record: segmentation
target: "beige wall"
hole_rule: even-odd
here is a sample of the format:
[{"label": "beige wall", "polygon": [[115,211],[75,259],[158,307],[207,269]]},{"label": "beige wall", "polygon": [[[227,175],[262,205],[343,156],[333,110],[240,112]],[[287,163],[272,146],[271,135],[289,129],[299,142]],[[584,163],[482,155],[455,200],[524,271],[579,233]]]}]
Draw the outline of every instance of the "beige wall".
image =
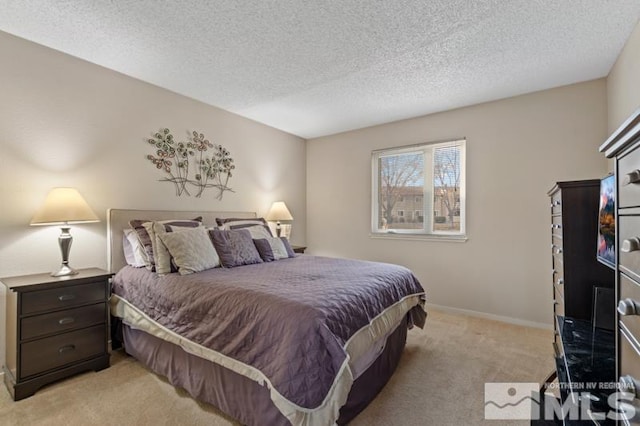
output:
[{"label": "beige wall", "polygon": [[613,67],[607,79],[608,111],[608,128],[610,134],[614,131],[636,110],[640,107],[640,21],[631,35]]},{"label": "beige wall", "polygon": [[[434,304],[541,324],[551,323],[551,274],[549,201],[546,194],[556,181],[598,178],[607,173],[607,160],[596,150],[607,134],[606,83],[602,79],[446,112],[311,140],[307,146],[307,240],[311,253],[382,261],[402,264],[413,270],[426,289],[428,301]],[[371,150],[429,141],[447,140],[467,137],[467,223],[468,241],[464,243],[370,239]]]},{"label": "beige wall", "polygon": [[[0,55],[3,59],[0,70],[0,192],[2,203],[0,214],[0,276],[47,272],[59,266],[60,256],[57,240],[60,230],[56,227],[29,227],[30,219],[52,186],[77,187],[103,221],[96,224],[78,225],[71,228],[74,238],[70,262],[74,267],[106,266],[106,232],[105,213],[108,208],[116,208],[249,211],[265,214],[273,201],[283,199],[294,217],[292,241],[304,244],[306,227],[305,143],[302,139],[52,50],[0,32]],[[177,197],[171,184],[157,181],[164,176],[144,158],[153,151],[145,139],[162,127],[169,127],[181,140],[188,130],[202,131],[210,140],[229,149],[237,167],[229,185],[236,193],[227,192],[220,202],[212,191],[199,198]],[[0,295],[0,363],[4,358],[4,290]]]}]

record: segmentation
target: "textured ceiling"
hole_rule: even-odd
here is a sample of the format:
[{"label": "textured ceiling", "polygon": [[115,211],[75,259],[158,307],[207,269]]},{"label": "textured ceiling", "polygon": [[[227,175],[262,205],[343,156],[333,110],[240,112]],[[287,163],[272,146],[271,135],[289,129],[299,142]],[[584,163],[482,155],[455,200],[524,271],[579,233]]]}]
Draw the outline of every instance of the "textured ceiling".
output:
[{"label": "textured ceiling", "polygon": [[606,76],[640,17],[640,0],[214,0],[0,0],[0,26],[1,30],[236,113],[305,138],[311,138]]}]

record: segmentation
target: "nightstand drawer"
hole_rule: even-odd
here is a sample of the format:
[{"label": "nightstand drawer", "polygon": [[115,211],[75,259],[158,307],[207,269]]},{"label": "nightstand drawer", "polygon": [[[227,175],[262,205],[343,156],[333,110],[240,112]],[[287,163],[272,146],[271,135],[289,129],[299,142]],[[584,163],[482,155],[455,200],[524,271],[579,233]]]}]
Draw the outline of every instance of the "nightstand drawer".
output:
[{"label": "nightstand drawer", "polygon": [[26,343],[21,345],[21,355],[20,374],[21,378],[31,376],[84,359],[106,353],[106,329],[104,325],[100,325],[85,329],[66,333]]},{"label": "nightstand drawer", "polygon": [[103,301],[107,298],[104,281],[100,281],[82,285],[60,287],[55,289],[29,292],[25,292],[22,296],[21,311],[22,315],[44,311],[58,309],[63,309],[95,301]]},{"label": "nightstand drawer", "polygon": [[106,323],[106,304],[104,302],[88,306],[29,317],[22,319],[21,324],[21,339],[26,340],[43,336],[48,334],[68,331],[93,325],[102,324]]}]

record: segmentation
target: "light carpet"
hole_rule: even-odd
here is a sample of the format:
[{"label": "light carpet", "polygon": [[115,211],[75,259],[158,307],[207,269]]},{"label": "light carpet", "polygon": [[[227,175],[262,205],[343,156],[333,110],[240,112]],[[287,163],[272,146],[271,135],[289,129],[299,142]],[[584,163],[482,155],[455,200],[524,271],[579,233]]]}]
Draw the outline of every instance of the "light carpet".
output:
[{"label": "light carpet", "polygon": [[[355,426],[384,425],[422,426],[471,425],[528,425],[529,421],[484,421],[484,387],[486,382],[541,382],[554,367],[551,345],[552,331],[514,325],[488,320],[430,310],[425,330],[415,329],[409,331],[407,345],[397,370],[389,382],[376,398],[351,424]],[[204,425],[217,426],[238,424],[208,404],[195,401],[185,391],[172,387],[167,380],[152,373],[120,351],[115,351],[111,358],[111,367],[102,371],[85,373],[43,388],[30,398],[14,402],[4,387],[0,390],[0,425]]]}]

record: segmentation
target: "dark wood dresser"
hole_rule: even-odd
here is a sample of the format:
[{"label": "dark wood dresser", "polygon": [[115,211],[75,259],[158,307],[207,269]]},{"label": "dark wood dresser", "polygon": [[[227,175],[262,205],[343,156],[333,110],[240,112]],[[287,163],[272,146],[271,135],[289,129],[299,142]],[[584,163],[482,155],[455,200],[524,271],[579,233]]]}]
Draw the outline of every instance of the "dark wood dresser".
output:
[{"label": "dark wood dresser", "polygon": [[640,110],[638,110],[603,143],[599,150],[614,161],[617,186],[616,203],[616,246],[617,250],[616,279],[618,307],[617,312],[617,371],[621,388],[633,394],[635,399],[621,403],[624,411],[625,404],[630,404],[635,410],[636,416],[623,422],[627,424],[640,425],[640,215]]},{"label": "dark wood dresser", "polygon": [[551,229],[552,273],[554,304],[554,315],[590,321],[592,317],[594,287],[601,287],[613,289],[615,277],[614,271],[596,260],[596,241],[597,237],[600,179],[578,181],[558,182],[548,193],[551,199]]},{"label": "dark wood dresser", "polygon": [[6,363],[4,367],[5,383],[14,400],[20,400],[33,394],[42,386],[80,372],[88,370],[100,370],[109,366],[108,339],[108,300],[110,293],[110,278],[113,274],[97,268],[81,269],[77,275],[65,277],[52,277],[48,273],[4,278],[0,279],[7,288],[6,308]]},{"label": "dark wood dresser", "polygon": [[[573,421],[584,422],[579,424],[611,424],[611,421],[597,422],[571,411],[571,406],[580,407],[585,405],[580,401],[589,391],[589,411],[597,412],[600,417],[608,412],[608,398],[611,392],[610,386],[615,380],[615,335],[613,331],[593,326],[594,301],[596,292],[608,291],[610,295],[614,287],[615,277],[614,270],[598,261],[596,257],[600,187],[600,179],[559,182],[548,192],[550,198],[551,226],[552,288],[554,308],[554,346],[556,369],[546,380],[541,391],[543,395],[557,376],[560,398],[559,406],[564,408],[554,419],[560,424],[569,424]],[[616,309],[610,297],[609,311]]]}]

